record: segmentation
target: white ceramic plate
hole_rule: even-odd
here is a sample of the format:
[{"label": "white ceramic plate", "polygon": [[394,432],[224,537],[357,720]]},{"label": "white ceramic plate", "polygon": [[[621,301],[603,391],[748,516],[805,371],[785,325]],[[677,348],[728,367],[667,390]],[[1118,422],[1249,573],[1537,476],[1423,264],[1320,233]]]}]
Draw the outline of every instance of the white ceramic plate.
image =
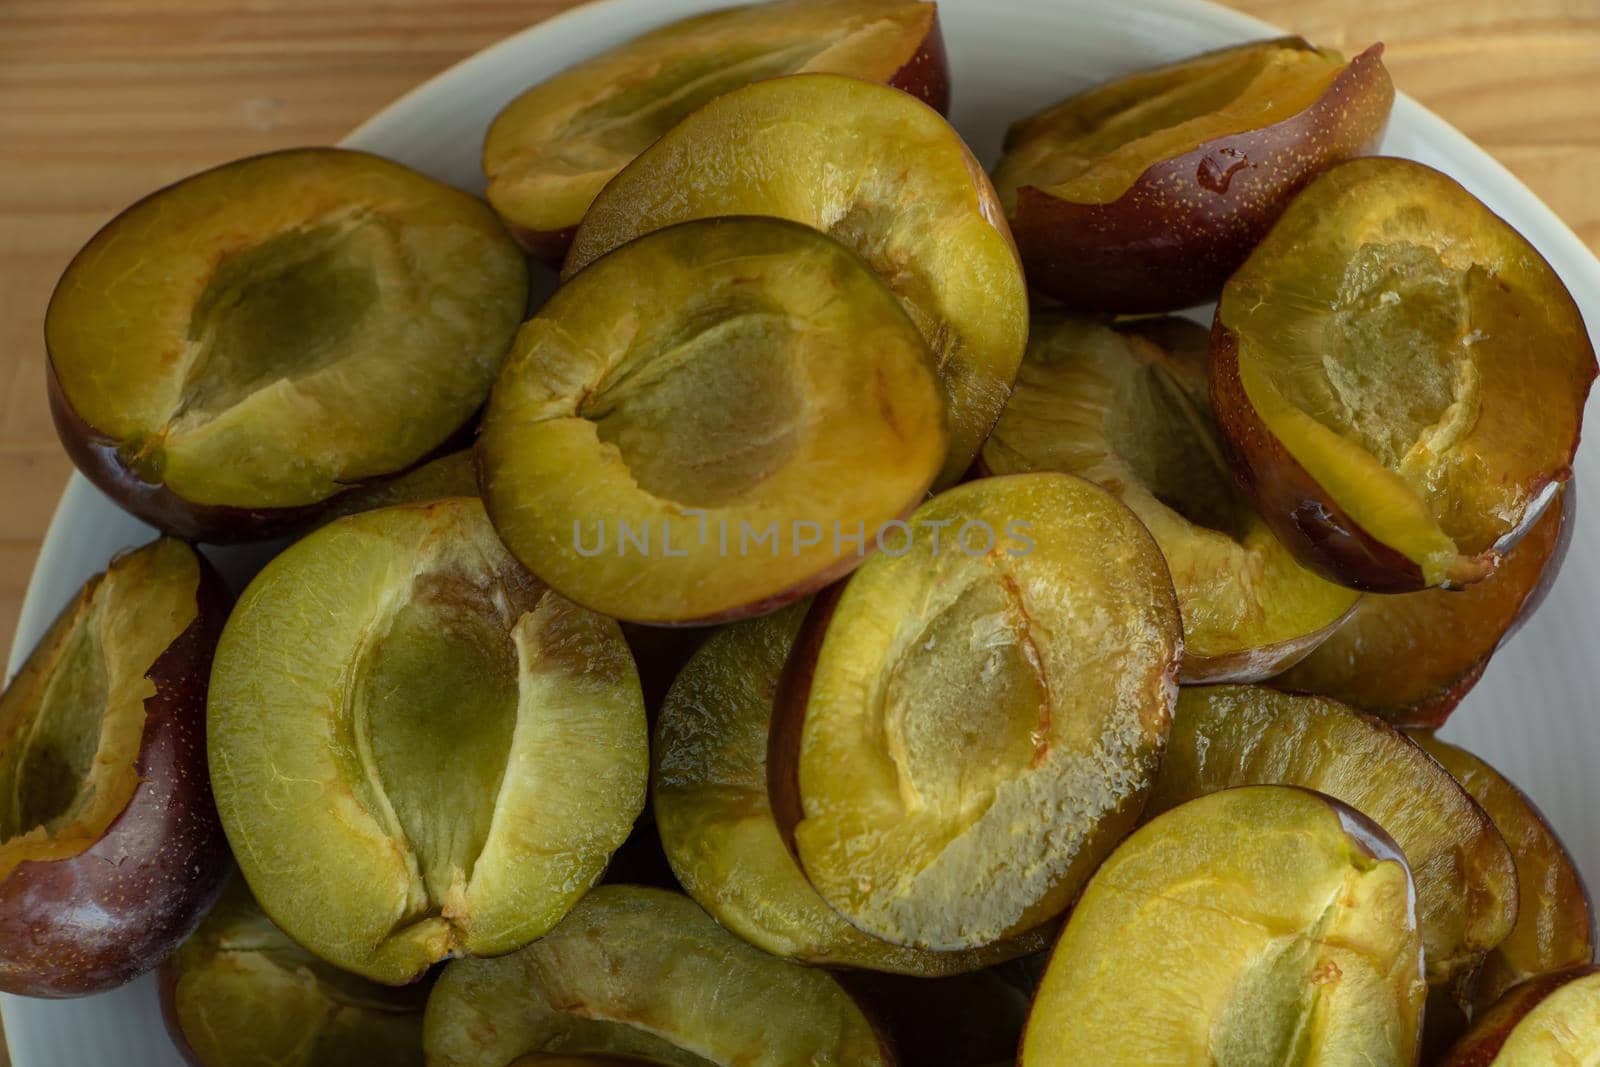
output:
[{"label": "white ceramic plate", "polygon": [[[1197,0],[940,0],[940,14],[952,69],[953,122],[981,159],[993,163],[1007,124],[1092,83],[1208,49],[1282,32],[1264,22]],[[1600,729],[1591,728],[1593,646],[1600,633],[1600,544],[1583,519],[1558,584],[1535,618],[1498,655],[1486,676],[1452,720],[1445,734],[1487,757],[1534,797],[1564,837],[1591,883],[1600,886],[1600,786],[1591,781],[1600,762]],[[726,0],[606,0],[565,13],[495,45],[416,89],[355,131],[344,143],[388,156],[473,192],[482,192],[479,155],[484,130],[505,102],[552,73],[654,26],[702,10],[728,5]],[[118,991],[74,1001],[48,1002],[0,995],[0,1010],[16,1067],[54,1067],[100,1063],[129,1067],[168,1067],[179,1062],[160,1021],[154,980],[146,978]],[[1439,118],[1402,94],[1396,102],[1384,150],[1434,165],[1452,175],[1520,230],[1545,255],[1573,291],[1593,331],[1600,330],[1600,264],[1556,216],[1492,158]],[[148,541],[153,534],[74,474],[53,518],[31,581],[9,662],[13,671],[63,603],[118,550]],[[1590,452],[1577,465],[1581,501],[1600,501],[1600,453]],[[244,578],[264,557],[256,550],[213,554],[233,578]]]}]

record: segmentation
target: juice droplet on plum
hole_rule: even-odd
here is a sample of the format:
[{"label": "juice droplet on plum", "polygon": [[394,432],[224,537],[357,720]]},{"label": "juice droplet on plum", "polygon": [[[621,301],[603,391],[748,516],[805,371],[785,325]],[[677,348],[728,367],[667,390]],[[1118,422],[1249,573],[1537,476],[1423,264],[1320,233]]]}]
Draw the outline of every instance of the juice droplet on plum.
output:
[{"label": "juice droplet on plum", "polygon": [[1249,166],[1249,162],[1246,156],[1229,147],[1221,147],[1203,158],[1197,170],[1196,178],[1200,185],[1213,192],[1220,194],[1226,193],[1233,177],[1239,170]]}]

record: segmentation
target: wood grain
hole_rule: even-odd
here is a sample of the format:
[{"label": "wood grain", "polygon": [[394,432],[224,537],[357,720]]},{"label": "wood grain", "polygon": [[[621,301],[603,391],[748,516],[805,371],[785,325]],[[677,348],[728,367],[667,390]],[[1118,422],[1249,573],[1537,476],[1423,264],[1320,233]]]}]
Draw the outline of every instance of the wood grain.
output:
[{"label": "wood grain", "polygon": [[[0,4],[0,502],[0,649],[8,645],[36,550],[70,467],[55,440],[43,399],[42,314],[53,282],[74,251],[117,210],[146,192],[208,165],[272,148],[332,141],[412,86],[483,46],[571,5],[567,0],[131,0],[7,0]],[[1383,39],[1396,84],[1448,119],[1509,166],[1559,213],[1592,248],[1600,249],[1600,202],[1590,188],[1600,168],[1600,4],[1587,0],[1239,0],[1234,6],[1346,51]]]}]

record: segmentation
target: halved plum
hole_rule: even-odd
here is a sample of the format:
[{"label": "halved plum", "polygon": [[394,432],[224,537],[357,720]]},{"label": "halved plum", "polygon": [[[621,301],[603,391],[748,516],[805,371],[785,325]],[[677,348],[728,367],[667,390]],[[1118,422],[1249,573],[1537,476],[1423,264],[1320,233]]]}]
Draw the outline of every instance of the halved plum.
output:
[{"label": "halved plum", "polygon": [[753,81],[802,72],[831,72],[881,82],[912,93],[942,113],[947,108],[949,74],[934,4],[904,0],[785,0],[734,7],[676,21],[567,69],[523,93],[504,108],[489,127],[482,152],[488,199],[523,246],[540,259],[558,266],[576,228],[598,191],[625,165],[689,113],[716,96]]},{"label": "halved plum", "polygon": [[1332,701],[1244,685],[1185,689],[1180,695],[1167,752],[1147,810],[1156,814],[1205,794],[1241,785],[1282,784],[1314,789],[1347,804],[1383,827],[1402,847],[1415,880],[1418,912],[1430,983],[1442,984],[1470,971],[1512,931],[1518,911],[1518,881],[1512,853],[1488,816],[1442,767],[1392,726]]},{"label": "halved plum", "polygon": [[981,479],[944,492],[914,512],[903,537],[813,603],[780,682],[769,750],[769,792],[780,830],[823,900],[862,931],[895,944],[945,951],[983,947],[1033,929],[1062,913],[1099,861],[1135,826],[1154,778],[1170,725],[1182,639],[1177,602],[1158,546],[1132,512],[1104,490],[1072,475],[1036,473]]},{"label": "halved plum", "polygon": [[187,539],[230,541],[262,538],[314,517],[320,506],[354,484],[409,468],[451,438],[482,405],[527,304],[525,261],[486,204],[379,156],[319,147],[253,157],[200,173],[135,203],[100,231],[72,261],[55,289],[46,318],[51,408],[64,446],[86,476],[132,514]]},{"label": "halved plum", "polygon": [[1046,309],[1033,315],[1028,349],[1010,398],[979,457],[984,470],[997,474],[1052,469],[1085,477],[1117,495],[1151,530],[1171,570],[1184,621],[1184,682],[1255,681],[1279,673],[1327,637],[1360,596],[1301,568],[1235,485],[1217,441],[1206,390],[1207,335],[1203,328],[1186,320],[1138,321],[1117,330],[1093,320]]},{"label": "halved plum", "polygon": [[1516,924],[1506,938],[1489,953],[1471,980],[1469,1005],[1478,1010],[1486,1009],[1512,986],[1534,977],[1594,963],[1595,926],[1590,894],[1568,851],[1540,811],[1524,793],[1480,757],[1425,732],[1412,736],[1418,745],[1449,771],[1488,814],[1511,850],[1515,862],[1520,903]]},{"label": "halved plum", "polygon": [[1499,646],[1533,610],[1556,575],[1572,531],[1571,513],[1576,496],[1571,485],[1563,488],[1561,505],[1551,505],[1490,576],[1462,590],[1426,589],[1414,593],[1364,596],[1346,621],[1305,659],[1274,681],[1278,687],[1336,698],[1402,727],[1433,728],[1440,726],[1481,677]]},{"label": "halved plum", "polygon": [[1116,850],[1090,881],[1063,930],[1031,1009],[1019,1060],[1021,1067],[1065,1067],[1085,1063],[1131,1067],[1159,1064],[1366,1064],[1402,1067],[1414,1063],[1425,988],[1411,876],[1402,852],[1375,823],[1331,798],[1302,789],[1260,786],[1226,790],[1182,804],[1142,827]]},{"label": "halved plum", "polygon": [[1441,1062],[1438,1067],[1580,1067],[1600,1060],[1600,968],[1585,968],[1534,978],[1510,990],[1481,1018]]},{"label": "halved plum", "polygon": [[882,524],[902,518],[922,498],[945,456],[944,412],[933,364],[923,339],[891,293],[849,248],[805,226],[774,218],[722,218],[691,222],[651,233],[607,256],[563,286],[521,331],[493,393],[480,436],[482,486],[490,516],[511,551],[542,580],[579,604],[628,621],[662,624],[705,623],[771,610],[857,567]]},{"label": "halved plum", "polygon": [[576,235],[562,272],[568,277],[603,254],[649,231],[689,219],[742,214],[777,216],[803,223],[829,234],[858,252],[897,294],[934,353],[946,394],[950,440],[938,487],[960,480],[997,418],[1021,359],[1027,336],[1027,294],[1019,262],[993,188],[957,133],[933,110],[905,93],[857,79],[827,74],[802,74],[760,82],[730,92],[693,112],[619,173],[595,199]]},{"label": "halved plum", "polygon": [[163,538],[113,560],[105,572],[90,579],[60,614],[0,698],[0,991],[30,996],[67,997],[111,989],[158,965],[195,929],[221,888],[231,862],[205,771],[205,711],[208,674],[231,599],[211,566],[187,544]]},{"label": "halved plum", "polygon": [[933,952],[890,944],[862,933],[829,908],[799,870],[779,833],[768,798],[768,737],[779,678],[808,608],[796,603],[770,615],[729,626],[713,634],[680,673],[665,702],[653,736],[652,802],[664,849],[678,879],[691,896],[726,928],[764,951],[806,963],[933,977],[970,971],[1044,948],[1051,931],[1042,928],[986,948],[960,952]]},{"label": "halved plum", "polygon": [[1097,86],[1012,125],[994,176],[1032,285],[1076,309],[1119,312],[1166,311],[1211,301],[1298,190],[1329,164],[1373,150],[1383,133],[1395,95],[1381,59],[1382,45],[1374,45],[1350,61],[1293,36],[1226,48]]},{"label": "halved plum", "polygon": [[211,774],[224,826],[250,888],[273,921],[303,946],[339,967],[387,984],[405,983],[446,957],[505,953],[548,931],[596,879],[644,806],[647,769],[647,734],[637,677],[617,625],[559,597],[522,569],[498,541],[477,499],[455,498],[356,514],[321,528],[273,559],[248,587],[222,635],[212,676],[208,718]]},{"label": "halved plum", "polygon": [[837,979],[826,972],[767,955],[735,938],[680,893],[621,885],[599,887],[588,894],[550,934],[512,954],[493,959],[453,961],[444,970],[427,1002],[424,1039],[429,1067],[500,1067],[530,1052],[630,1058],[675,1067],[737,1064],[741,1067],[791,1067],[798,1064],[876,1067],[894,1062],[870,1022]]},{"label": "halved plum", "polygon": [[1306,565],[1355,588],[1392,593],[1470,584],[1488,576],[1569,475],[1596,360],[1581,314],[1559,277],[1524,238],[1453,180],[1425,165],[1401,159],[1369,158],[1336,164],[1307,186],[1227,284],[1215,315],[1211,383],[1216,416],[1237,475],[1277,533]]},{"label": "halved plum", "polygon": [[196,1067],[238,1067],[245,1064],[271,1064],[275,1067],[423,1067],[422,1016],[428,989],[420,985],[397,988],[379,985],[333,968],[295,943],[265,917],[240,878],[234,877],[210,916],[162,969],[162,1007],[168,1030],[188,1062]]}]

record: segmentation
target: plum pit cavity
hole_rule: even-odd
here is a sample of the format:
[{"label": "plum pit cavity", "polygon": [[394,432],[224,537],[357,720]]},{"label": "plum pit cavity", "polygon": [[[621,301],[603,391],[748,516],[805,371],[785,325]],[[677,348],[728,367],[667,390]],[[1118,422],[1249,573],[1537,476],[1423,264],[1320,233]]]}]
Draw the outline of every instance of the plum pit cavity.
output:
[{"label": "plum pit cavity", "polygon": [[381,294],[374,261],[390,250],[391,239],[375,221],[355,219],[280,233],[221,260],[196,304],[187,337],[195,349],[175,419],[187,415],[200,421],[229,409],[257,391],[282,379],[302,379],[339,361],[364,320],[377,309]]},{"label": "plum pit cavity", "polygon": [[36,714],[22,725],[13,743],[0,750],[0,793],[7,801],[0,805],[0,842],[43,827],[49,834],[70,818],[77,799],[86,788],[101,740],[101,718],[107,706],[108,686],[96,620],[91,616],[84,624],[74,627],[48,680]]},{"label": "plum pit cavity", "polygon": [[475,862],[487,840],[517,720],[519,660],[504,611],[510,607],[502,591],[485,589],[463,572],[424,572],[414,578],[399,607],[382,624],[382,629],[361,653],[352,696],[355,746],[364,767],[369,808],[392,818],[397,837],[413,851],[426,900],[447,911],[465,892]]},{"label": "plum pit cavity", "polygon": [[1039,761],[1047,747],[1051,693],[1024,602],[1014,582],[986,579],[970,582],[904,644],[883,685],[882,717],[886,748],[898,771],[903,802],[912,813],[927,807],[974,819],[989,804],[996,790]]},{"label": "plum pit cavity", "polygon": [[1321,371],[1325,381],[1325,412],[1337,430],[1351,434],[1387,468],[1404,474],[1419,446],[1437,456],[1470,429],[1476,414],[1477,370],[1472,358],[1471,292],[1484,272],[1481,267],[1454,269],[1433,249],[1406,242],[1382,243],[1364,243],[1348,261],[1331,314],[1323,327]]},{"label": "plum pit cavity", "polygon": [[664,337],[643,337],[639,343],[652,349],[646,358],[628,361],[625,375],[607,382],[579,407],[579,415],[594,422],[600,439],[616,448],[639,487],[656,496],[692,506],[715,507],[742,497],[783,465],[795,449],[799,418],[806,408],[790,365],[796,348],[796,323],[776,305],[750,296],[733,296],[690,311]]}]

